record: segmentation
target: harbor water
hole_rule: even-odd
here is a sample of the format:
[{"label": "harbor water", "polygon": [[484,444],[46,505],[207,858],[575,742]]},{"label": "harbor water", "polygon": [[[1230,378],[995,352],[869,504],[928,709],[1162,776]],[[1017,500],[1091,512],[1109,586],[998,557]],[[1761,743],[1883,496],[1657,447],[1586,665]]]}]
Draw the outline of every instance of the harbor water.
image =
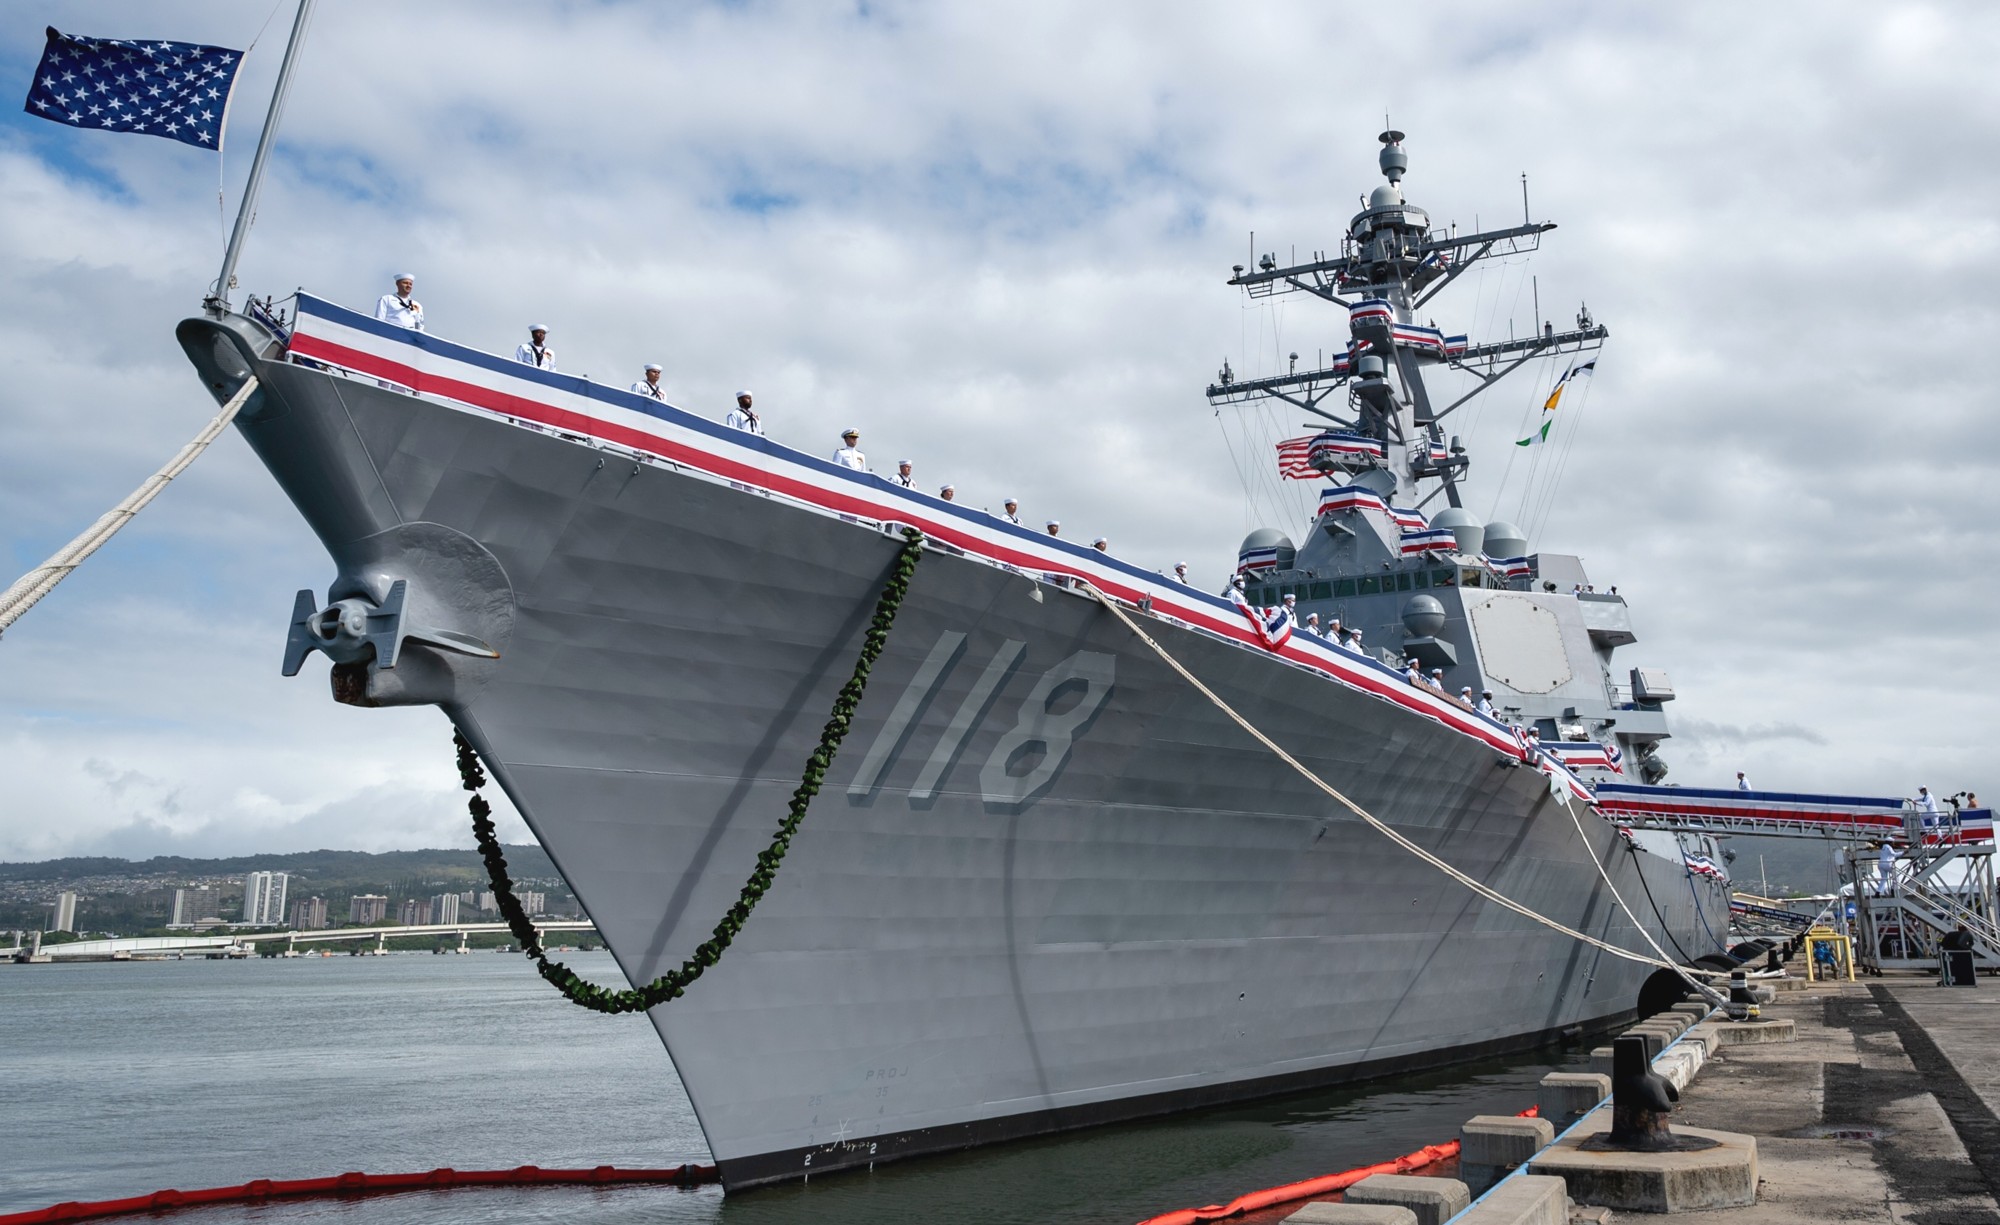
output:
[{"label": "harbor water", "polygon": [[[664,1050],[642,1018],[598,1016],[562,1001],[519,955],[479,954],[0,966],[0,1033],[5,1035],[0,1213],[153,1191],[342,1173],[513,1167],[665,1166],[709,1159],[700,1130]],[[1243,1192],[1382,1160],[1451,1138],[1473,1113],[1513,1113],[1533,1103],[1538,1078],[1571,1057],[1548,1050],[1515,1059],[930,1158],[725,1197],[718,1187],[500,1188],[202,1209],[175,1215],[177,1221],[521,1222],[726,1222],[730,1225],[932,1222],[1132,1222],[1171,1209],[1226,1201]],[[569,953],[563,960],[603,982],[616,973],[605,953]]]}]

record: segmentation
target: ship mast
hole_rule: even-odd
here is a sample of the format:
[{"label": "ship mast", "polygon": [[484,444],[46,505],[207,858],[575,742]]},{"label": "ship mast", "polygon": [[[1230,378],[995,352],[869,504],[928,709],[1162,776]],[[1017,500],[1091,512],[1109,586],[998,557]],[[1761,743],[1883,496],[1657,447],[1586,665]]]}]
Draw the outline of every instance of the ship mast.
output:
[{"label": "ship mast", "polygon": [[[1381,132],[1378,163],[1387,182],[1375,188],[1344,234],[1339,255],[1281,267],[1270,253],[1258,259],[1255,271],[1236,264],[1228,284],[1241,287],[1252,300],[1292,292],[1306,292],[1349,311],[1350,346],[1327,367],[1239,381],[1226,363],[1206,392],[1212,405],[1239,404],[1269,397],[1326,420],[1334,431],[1379,442],[1383,458],[1315,459],[1330,474],[1336,466],[1389,496],[1404,482],[1439,479],[1450,506],[1461,506],[1458,483],[1470,462],[1455,437],[1447,450],[1443,426],[1453,413],[1537,356],[1595,352],[1609,332],[1580,310],[1576,328],[1560,332],[1540,318],[1528,337],[1471,346],[1419,322],[1417,313],[1481,259],[1531,253],[1556,223],[1529,219],[1524,182],[1522,225],[1461,235],[1454,228],[1434,228],[1426,212],[1404,200],[1400,183],[1409,164],[1402,131]],[[1436,364],[1469,373],[1478,381],[1474,389],[1441,407],[1432,402],[1422,369]]]}]

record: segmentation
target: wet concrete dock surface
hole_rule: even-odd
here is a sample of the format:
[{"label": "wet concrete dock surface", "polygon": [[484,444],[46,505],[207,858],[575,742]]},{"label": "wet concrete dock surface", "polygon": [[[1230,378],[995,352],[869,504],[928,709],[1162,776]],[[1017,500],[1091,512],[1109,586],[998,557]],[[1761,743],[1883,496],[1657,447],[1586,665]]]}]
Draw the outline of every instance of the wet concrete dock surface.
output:
[{"label": "wet concrete dock surface", "polygon": [[1939,988],[1934,979],[1910,976],[1782,990],[1763,1016],[1796,1022],[1794,1042],[1726,1047],[1710,1059],[1684,1094],[1674,1123],[1755,1134],[1761,1183],[1756,1207],[1679,1214],[1677,1220],[1783,1225],[1832,1222],[1893,1222],[1914,1225],[2000,1225],[2000,993],[2000,979],[1982,978],[1977,988]]}]

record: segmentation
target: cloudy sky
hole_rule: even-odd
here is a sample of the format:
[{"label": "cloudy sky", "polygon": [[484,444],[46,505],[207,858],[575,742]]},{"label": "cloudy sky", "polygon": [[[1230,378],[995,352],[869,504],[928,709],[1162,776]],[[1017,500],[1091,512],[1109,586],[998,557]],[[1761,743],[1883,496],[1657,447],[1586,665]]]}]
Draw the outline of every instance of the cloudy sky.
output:
[{"label": "cloudy sky", "polygon": [[[1582,554],[1595,581],[1628,595],[1642,640],[1619,660],[1666,669],[1678,687],[1673,782],[1720,784],[1742,767],[1762,786],[1907,795],[1919,784],[2000,794],[1992,759],[1996,583],[1973,525],[2000,519],[2000,437],[1987,370],[2000,268],[1999,8],[1972,4],[1431,4],[1399,25],[1332,4],[501,4],[340,1],[317,15],[239,278],[258,293],[299,288],[362,307],[410,267],[435,333],[500,351],[546,320],[564,369],[622,383],[657,359],[678,402],[720,414],[738,385],[753,387],[777,437],[822,451],[852,421],[878,466],[903,456],[984,506],[1008,493],[1148,565],[1183,560],[1216,584],[1250,526],[1301,527],[1303,505],[1267,477],[1269,448],[1297,419],[1208,408],[1201,392],[1223,359],[1252,376],[1342,342],[1339,313],[1304,299],[1248,303],[1223,285],[1230,264],[1330,247],[1368,189],[1384,113],[1409,134],[1408,195],[1441,222],[1512,224],[1523,208],[1561,224],[1532,263],[1494,265],[1436,303],[1438,324],[1486,338],[1590,310],[1613,331],[1596,379],[1532,482],[1508,446],[1557,370],[1524,370],[1466,419],[1473,508],[1529,527],[1532,548]],[[336,706],[317,662],[292,681],[277,674],[291,592],[331,578],[323,552],[233,432],[98,557],[0,640],[0,858],[469,845],[441,715]],[[256,45],[237,91],[224,159],[165,141],[0,116],[0,307],[11,361],[0,389],[0,586],[59,546],[164,461],[213,411],[170,336],[213,277],[291,16],[283,3],[10,4],[0,16],[0,80],[23,96],[49,23],[74,34]]]}]

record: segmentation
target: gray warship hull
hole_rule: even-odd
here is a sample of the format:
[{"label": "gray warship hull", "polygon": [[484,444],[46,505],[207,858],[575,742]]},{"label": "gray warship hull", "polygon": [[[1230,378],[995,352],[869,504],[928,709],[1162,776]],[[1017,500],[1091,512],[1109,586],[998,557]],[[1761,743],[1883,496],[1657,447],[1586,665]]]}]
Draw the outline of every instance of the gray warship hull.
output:
[{"label": "gray warship hull", "polygon": [[[855,722],[772,888],[732,948],[685,996],[650,1012],[730,1187],[1132,1117],[1513,1050],[1629,1017],[1651,967],[1610,956],[1478,899],[1333,805],[1189,687],[1096,601],[1039,574],[940,545],[921,563]],[[218,399],[254,372],[262,384],[237,424],[328,548],[339,574],[328,596],[384,599],[393,580],[407,583],[409,618],[449,625],[498,651],[491,661],[407,642],[395,664],[335,668],[336,695],[361,704],[437,703],[480,750],[634,983],[681,964],[734,900],[793,792],[902,540],[876,520],[627,449],[559,420],[538,422],[295,361],[245,319],[184,322],[181,340]],[[1417,843],[1536,912],[1639,953],[1651,953],[1596,865],[1661,936],[1699,957],[1727,925],[1727,892],[1638,847],[1590,810],[1560,804],[1544,774],[1434,718],[1179,619],[1144,620],[1163,647],[1314,771]]]}]

